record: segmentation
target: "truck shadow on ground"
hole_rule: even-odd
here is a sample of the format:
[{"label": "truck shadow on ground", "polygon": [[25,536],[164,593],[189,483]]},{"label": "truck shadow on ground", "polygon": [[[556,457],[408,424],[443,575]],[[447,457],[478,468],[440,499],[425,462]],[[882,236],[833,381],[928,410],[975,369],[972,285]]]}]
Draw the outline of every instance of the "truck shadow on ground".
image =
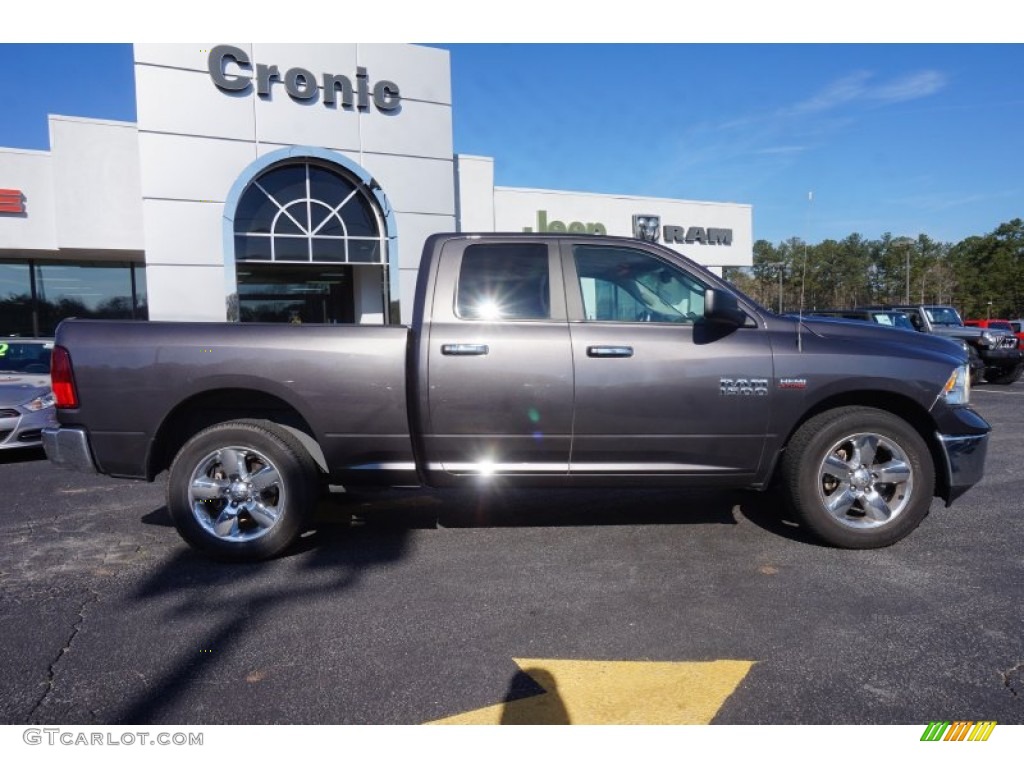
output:
[{"label": "truck shadow on ground", "polygon": [[[141,610],[172,634],[189,640],[172,644],[176,651],[154,656],[117,711],[96,714],[103,721],[120,724],[183,722],[195,716],[193,696],[213,679],[224,676],[227,656],[207,650],[240,648],[259,634],[281,607],[302,605],[316,613],[319,599],[337,600],[342,593],[356,587],[374,569],[385,568],[409,555],[412,532],[418,529],[506,527],[656,525],[738,525],[744,519],[776,535],[804,541],[801,529],[780,516],[778,500],[762,493],[664,490],[601,491],[504,491],[500,494],[419,490],[346,494],[321,505],[308,530],[284,556],[266,562],[242,564],[221,563],[186,548],[176,548],[125,601],[125,613]],[[142,516],[144,525],[171,527],[169,512],[162,507]],[[537,683],[519,679],[512,683],[506,702],[536,691]],[[238,714],[226,711],[206,722],[234,722]],[[503,722],[527,722],[510,710]],[[256,713],[251,722],[264,720]]]},{"label": "truck shadow on ground", "polygon": [[491,493],[468,490],[435,490],[354,492],[335,497],[322,506],[321,519],[329,520],[333,510],[341,517],[350,516],[356,526],[378,529],[434,528],[544,527],[646,525],[736,525],[743,519],[773,534],[799,542],[814,541],[796,522],[780,500],[772,494],[738,490],[618,489],[585,490],[571,489],[507,489]]},{"label": "truck shadow on ground", "polygon": [[[344,541],[350,528],[387,532],[440,528],[584,527],[634,525],[736,525],[742,518],[772,534],[803,543],[814,542],[775,495],[753,491],[660,489],[656,490],[504,490],[497,494],[467,490],[418,490],[360,491],[332,495],[322,501],[307,532],[284,557]],[[174,527],[167,509],[162,507],[140,518],[144,524]]]},{"label": "truck shadow on ground", "polygon": [[[125,599],[124,611],[137,611],[142,605],[153,604],[147,611],[173,635],[189,637],[188,642],[172,644],[180,650],[169,659],[162,655],[151,658],[153,668],[137,675],[144,683],[115,711],[101,719],[115,724],[144,724],[175,721],[184,706],[187,710],[191,693],[215,679],[226,650],[238,647],[268,622],[275,609],[292,605],[311,605],[328,595],[332,599],[356,585],[369,570],[395,562],[406,556],[409,531],[366,531],[354,536],[349,524],[319,521],[284,557],[257,563],[221,563],[184,547],[177,550]],[[142,517],[145,524],[160,526],[172,525],[167,509],[162,507]],[[205,722],[235,722],[237,715],[214,716]],[[254,712],[251,722],[264,722],[268,719]]]}]

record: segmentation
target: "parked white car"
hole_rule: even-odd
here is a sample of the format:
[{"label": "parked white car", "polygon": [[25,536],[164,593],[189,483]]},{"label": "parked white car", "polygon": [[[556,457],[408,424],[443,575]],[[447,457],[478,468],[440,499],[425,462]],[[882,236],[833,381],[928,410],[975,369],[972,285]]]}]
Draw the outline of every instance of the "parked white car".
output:
[{"label": "parked white car", "polygon": [[44,339],[0,338],[0,450],[41,446],[41,431],[44,427],[56,425],[55,409],[50,377],[50,358],[54,341]]}]

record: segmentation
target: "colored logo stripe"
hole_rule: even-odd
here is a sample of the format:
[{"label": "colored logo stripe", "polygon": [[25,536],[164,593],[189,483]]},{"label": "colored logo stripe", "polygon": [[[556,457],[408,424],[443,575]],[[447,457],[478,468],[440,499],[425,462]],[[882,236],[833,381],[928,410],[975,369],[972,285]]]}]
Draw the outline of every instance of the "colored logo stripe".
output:
[{"label": "colored logo stripe", "polygon": [[928,725],[921,737],[920,741],[987,741],[997,723],[996,721],[953,721],[932,721]]},{"label": "colored logo stripe", "polygon": [[22,202],[23,197],[21,190],[4,189],[0,189],[0,212],[7,213],[24,213],[24,208]]}]

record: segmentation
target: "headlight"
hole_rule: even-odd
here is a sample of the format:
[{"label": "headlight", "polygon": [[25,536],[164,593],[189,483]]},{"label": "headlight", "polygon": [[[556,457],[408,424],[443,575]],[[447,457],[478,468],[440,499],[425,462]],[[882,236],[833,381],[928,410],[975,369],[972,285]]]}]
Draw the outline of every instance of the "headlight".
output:
[{"label": "headlight", "polygon": [[992,347],[996,346],[997,342],[997,336],[994,334],[986,330],[981,333],[981,339],[985,346]]},{"label": "headlight", "polygon": [[970,377],[968,364],[957,367],[951,375],[945,385],[943,393],[947,403],[951,405],[965,405],[969,403],[970,397]]},{"label": "headlight", "polygon": [[27,408],[29,411],[36,412],[55,406],[55,397],[52,392],[36,398],[24,404],[23,407]]}]

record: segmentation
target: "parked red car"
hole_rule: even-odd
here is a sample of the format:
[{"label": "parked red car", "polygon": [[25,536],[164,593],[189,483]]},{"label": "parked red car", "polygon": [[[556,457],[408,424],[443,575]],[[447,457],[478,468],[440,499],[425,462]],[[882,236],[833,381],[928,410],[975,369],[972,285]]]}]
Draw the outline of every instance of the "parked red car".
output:
[{"label": "parked red car", "polygon": [[1009,320],[1012,330],[1022,342],[1020,346],[1024,346],[1024,319]]}]

